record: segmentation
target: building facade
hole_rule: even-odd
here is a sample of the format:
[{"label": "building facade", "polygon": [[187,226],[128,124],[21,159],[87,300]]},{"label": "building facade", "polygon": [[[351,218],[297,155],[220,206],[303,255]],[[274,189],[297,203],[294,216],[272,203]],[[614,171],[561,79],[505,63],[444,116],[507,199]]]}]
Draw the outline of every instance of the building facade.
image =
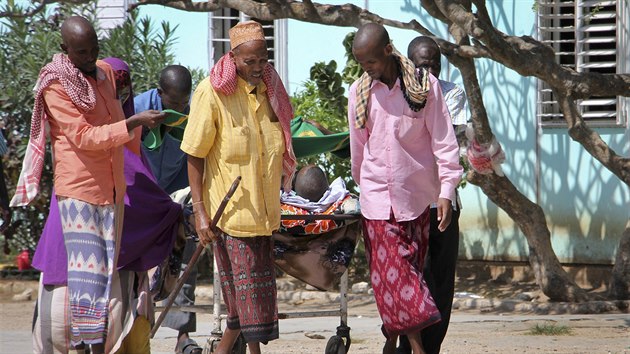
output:
[{"label": "building facade", "polygon": [[[543,208],[552,237],[552,245],[561,262],[576,264],[612,264],[621,235],[630,216],[630,189],[584,150],[581,145],[570,138],[553,96],[546,84],[532,77],[524,77],[491,60],[479,59],[476,64],[486,107],[493,131],[506,152],[507,160],[503,166],[506,175],[525,196]],[[548,44],[556,50],[558,62],[581,72],[628,73],[630,69],[629,38],[630,14],[628,1],[593,0],[507,0],[488,2],[488,9],[495,27],[509,35],[534,37]],[[334,27],[288,20],[265,23],[273,61],[292,95],[308,79],[310,67],[316,62],[334,60],[342,67],[345,62],[342,40],[353,28]],[[460,191],[464,206],[460,220],[461,230],[460,259],[500,261],[527,261],[528,247],[525,237],[514,222],[476,187],[470,184]],[[245,15],[232,10],[224,10],[209,14],[190,14],[161,7],[143,6],[140,10],[155,17],[158,12],[169,13],[163,18],[181,26],[197,26],[198,31],[179,32],[184,44],[178,57],[183,63],[189,55],[207,58],[208,67],[226,51],[227,30]],[[629,99],[622,97],[598,97],[578,102],[582,115],[608,145],[620,155],[630,156]],[[383,17],[403,21],[417,20],[434,33],[445,38],[449,35],[443,23],[428,16],[417,1],[335,1],[324,3],[340,4],[349,2],[365,8]],[[394,44],[401,52],[405,52],[408,44],[418,33],[391,28],[389,32]],[[442,78],[461,84],[461,75],[443,59]]]}]

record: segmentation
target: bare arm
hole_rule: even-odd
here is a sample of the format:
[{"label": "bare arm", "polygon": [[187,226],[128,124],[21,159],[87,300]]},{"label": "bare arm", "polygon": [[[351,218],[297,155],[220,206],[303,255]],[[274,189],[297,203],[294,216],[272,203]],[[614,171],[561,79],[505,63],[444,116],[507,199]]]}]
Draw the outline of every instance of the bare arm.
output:
[{"label": "bare arm", "polygon": [[198,237],[204,246],[212,242],[216,237],[212,230],[210,228],[210,219],[207,211],[204,205],[203,199],[204,191],[203,183],[204,165],[205,161],[204,159],[188,155],[187,164],[188,162],[188,173],[195,219],[195,226]]}]

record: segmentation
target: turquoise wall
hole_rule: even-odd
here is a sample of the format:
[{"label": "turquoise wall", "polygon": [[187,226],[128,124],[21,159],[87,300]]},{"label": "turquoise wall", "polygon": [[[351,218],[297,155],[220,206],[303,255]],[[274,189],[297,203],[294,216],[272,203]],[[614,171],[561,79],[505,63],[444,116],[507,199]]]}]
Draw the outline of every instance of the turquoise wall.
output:
[{"label": "turquoise wall", "polygon": [[[491,127],[506,153],[506,162],[503,166],[505,174],[520,191],[533,202],[536,197],[536,79],[521,77],[515,72],[489,60],[477,60],[478,74]],[[528,246],[526,240],[514,222],[476,187],[469,184],[461,193],[464,205],[460,220],[460,225],[462,234],[460,250],[460,255],[468,259],[500,260],[527,260]],[[503,32],[514,35],[535,35],[535,14],[531,8],[531,1],[495,1],[489,9],[494,24]]]},{"label": "turquoise wall", "polygon": [[[543,129],[538,137],[536,114],[536,80],[524,77],[489,60],[477,60],[478,75],[492,128],[505,150],[507,159],[503,167],[507,176],[525,196],[541,205],[546,215],[554,249],[560,260],[569,263],[591,263],[608,264],[613,261],[620,235],[630,215],[630,194],[628,188],[590,156],[580,145],[569,138],[566,129]],[[460,257],[468,259],[489,260],[527,260],[528,246],[525,238],[513,221],[475,186],[469,185],[460,192],[464,206],[460,220],[461,234]],[[341,70],[345,62],[342,40],[351,29],[289,21],[289,79],[291,92],[295,92],[304,80],[308,79],[310,67],[317,61],[336,60]],[[536,36],[535,16],[531,0],[489,1],[489,9],[493,22],[500,30],[512,35]],[[446,29],[444,25],[428,16],[414,1],[368,1],[369,10],[384,17],[404,21],[415,19],[435,33],[445,35]],[[630,135],[628,128],[597,129],[605,141],[621,155],[628,155]],[[391,39],[401,52],[406,52],[406,46],[417,33],[388,27]],[[461,76],[444,61],[442,78],[461,83]],[[356,5],[364,7],[365,1],[352,1]],[[540,147],[540,157],[536,153],[537,141]],[[327,2],[340,5],[347,1]],[[537,177],[537,166],[541,171]]]},{"label": "turquoise wall", "polygon": [[[627,186],[595,160],[576,142],[569,137],[566,129],[542,128],[538,137],[536,131],[536,80],[522,77],[487,60],[479,61],[478,69],[487,109],[493,130],[505,149],[508,160],[504,166],[506,174],[519,190],[531,200],[536,201],[537,181],[539,193],[539,203],[545,212],[554,250],[562,262],[608,264],[613,262],[620,236],[630,215],[630,194]],[[478,188],[471,186],[462,193],[465,205],[473,208],[464,209],[461,221],[463,241],[459,253],[467,258],[505,260],[526,260],[528,252],[526,240],[510,218],[480,193]],[[500,30],[513,35],[535,35],[535,14],[531,9],[531,1],[494,2],[490,10],[493,21]],[[627,156],[629,152],[630,130],[626,128],[596,129],[602,137],[617,153]],[[536,156],[537,138],[541,156]],[[538,162],[540,170],[539,178],[535,175]]]},{"label": "turquoise wall", "polygon": [[[630,215],[630,193],[628,188],[584,151],[579,144],[571,140],[564,129],[542,129],[538,137],[536,129],[536,79],[526,78],[489,60],[477,60],[478,74],[491,124],[508,157],[503,167],[506,174],[522,193],[543,207],[551,233],[554,250],[562,262],[610,264],[614,258],[620,235]],[[464,207],[460,221],[461,233],[460,257],[469,259],[492,260],[526,260],[528,253],[527,241],[511,219],[485,196],[476,186],[469,185],[461,191]],[[297,91],[308,78],[310,68],[315,62],[336,60],[340,71],[345,63],[342,41],[346,34],[356,29],[317,25],[290,20],[288,25],[289,79],[288,86],[291,94]],[[167,20],[178,26],[177,62],[194,67],[205,67],[207,62],[207,14],[189,13],[152,5],[141,7],[141,15],[147,14],[156,20]],[[501,30],[512,35],[535,35],[535,14],[532,9],[533,0],[488,1],[493,23]],[[446,35],[446,26],[427,15],[415,2],[400,0],[368,1],[368,9],[384,17],[401,21],[417,19],[435,34]],[[629,156],[630,131],[626,128],[597,129],[605,141],[621,155]],[[387,28],[395,46],[405,54],[408,42],[418,34],[411,31]],[[442,78],[461,83],[461,76],[443,60]],[[350,1],[355,5],[363,7],[366,1]],[[344,4],[349,1],[323,1],[333,4]],[[535,151],[538,143],[540,148],[538,158]]]}]

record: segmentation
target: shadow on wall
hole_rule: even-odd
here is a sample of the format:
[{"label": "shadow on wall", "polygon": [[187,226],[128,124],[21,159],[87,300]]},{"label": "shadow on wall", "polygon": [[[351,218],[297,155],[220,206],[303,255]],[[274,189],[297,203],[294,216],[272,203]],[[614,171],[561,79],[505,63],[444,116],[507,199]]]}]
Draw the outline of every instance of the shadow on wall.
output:
[{"label": "shadow on wall", "polygon": [[[564,130],[545,130],[541,141],[541,203],[546,211],[555,249],[561,248],[567,251],[560,254],[562,261],[581,263],[593,263],[608,264],[612,263],[622,233],[629,215],[628,205],[630,201],[630,197],[627,186],[595,160],[576,142],[571,141]],[[630,137],[628,129],[624,128],[599,129],[598,131],[610,146],[620,154],[627,154],[624,147]]]},{"label": "shadow on wall", "polygon": [[[571,140],[566,129],[543,129],[541,137],[537,138],[536,98],[537,84],[535,78],[523,77],[492,60],[478,59],[476,63],[479,81],[483,92],[485,105],[494,134],[504,147],[508,159],[503,166],[506,174],[522,193],[535,203],[537,192],[551,232],[553,248],[562,263],[612,264],[622,231],[629,216],[630,195],[627,186],[590,156],[580,144]],[[464,207],[462,212],[460,257],[468,259],[489,260],[528,260],[528,246],[524,236],[513,222],[480,192],[465,190]],[[513,35],[536,36],[535,15],[530,4],[514,1],[492,2],[489,8],[493,23],[503,32]],[[607,143],[620,155],[628,155],[629,128],[597,129]],[[427,16],[417,3],[406,0],[400,10],[422,19],[422,24],[435,33],[443,33],[444,25]],[[455,69],[447,79],[461,83],[461,77]],[[536,144],[540,144],[540,155],[536,156]],[[465,189],[480,190],[471,185]],[[541,172],[537,176],[537,164]],[[593,275],[592,283],[597,282]]]},{"label": "shadow on wall", "polygon": [[[447,26],[442,22],[428,15],[428,14],[425,10],[421,8],[419,1],[404,0],[403,5],[399,8],[402,13],[410,14],[413,18],[418,18],[422,25],[434,34],[440,36],[445,36],[447,33]],[[403,47],[398,46],[399,51],[406,55],[408,43],[405,43]],[[417,35],[421,35],[419,32]]]}]

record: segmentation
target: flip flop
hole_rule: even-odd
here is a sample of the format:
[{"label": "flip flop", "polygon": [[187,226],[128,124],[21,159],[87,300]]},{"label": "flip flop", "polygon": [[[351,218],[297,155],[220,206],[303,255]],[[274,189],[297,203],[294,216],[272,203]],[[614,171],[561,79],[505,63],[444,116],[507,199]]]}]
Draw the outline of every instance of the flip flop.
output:
[{"label": "flip flop", "polygon": [[179,342],[178,343],[176,349],[176,354],[202,354],[203,350],[193,339],[189,338],[183,341]]}]

